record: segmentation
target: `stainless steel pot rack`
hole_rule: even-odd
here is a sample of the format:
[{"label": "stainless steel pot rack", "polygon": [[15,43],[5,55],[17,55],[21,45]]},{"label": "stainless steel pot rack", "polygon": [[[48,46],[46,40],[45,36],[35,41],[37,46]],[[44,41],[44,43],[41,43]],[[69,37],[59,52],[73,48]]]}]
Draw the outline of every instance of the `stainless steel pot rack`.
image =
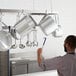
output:
[{"label": "stainless steel pot rack", "polygon": [[[0,9],[0,12],[3,13],[16,13],[20,12],[24,13],[22,12],[28,13],[31,15],[48,15],[46,14],[51,15],[59,15],[56,13],[52,13],[40,12],[39,11],[33,12],[29,10],[19,9]],[[31,13],[29,13],[29,12],[30,12]]]}]

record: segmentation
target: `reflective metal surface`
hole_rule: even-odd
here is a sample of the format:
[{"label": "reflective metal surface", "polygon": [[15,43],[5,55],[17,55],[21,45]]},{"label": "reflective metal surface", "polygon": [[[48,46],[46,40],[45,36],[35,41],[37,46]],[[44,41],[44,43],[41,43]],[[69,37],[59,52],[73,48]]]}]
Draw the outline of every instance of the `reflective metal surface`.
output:
[{"label": "reflective metal surface", "polygon": [[19,48],[24,49],[25,47],[25,45],[23,44],[19,44]]},{"label": "reflective metal surface", "polygon": [[3,51],[10,49],[12,43],[12,39],[10,33],[4,31],[0,31],[0,50],[5,50]]},{"label": "reflective metal surface", "polygon": [[11,33],[12,37],[13,37],[18,40],[19,38],[20,40],[20,36],[17,32],[16,34],[16,29],[15,28],[11,28]]},{"label": "reflective metal surface", "polygon": [[63,35],[63,31],[61,25],[58,25],[58,28],[51,34],[55,37],[62,37]]},{"label": "reflective metal surface", "polygon": [[25,36],[27,33],[31,32],[33,28],[36,24],[36,23],[31,16],[25,16],[15,24],[14,28],[16,29],[16,33],[18,33],[19,34],[21,38]]},{"label": "reflective metal surface", "polygon": [[32,43],[33,47],[36,46],[38,46],[37,35],[37,33],[36,26],[33,30],[33,42]]},{"label": "reflective metal surface", "polygon": [[11,47],[11,49],[16,49],[17,47],[16,43],[15,45],[14,43]]},{"label": "reflective metal surface", "polygon": [[27,39],[26,46],[31,47],[32,46],[32,42],[30,41],[29,34],[27,34]]},{"label": "reflective metal surface", "polygon": [[11,49],[16,49],[17,47],[16,40],[15,38],[15,42],[11,47]]},{"label": "reflective metal surface", "polygon": [[20,37],[20,41],[19,48],[24,49],[26,47],[24,46],[26,45],[22,44],[21,39]]},{"label": "reflective metal surface", "polygon": [[51,17],[52,16],[47,15],[46,16],[45,15],[41,21],[40,21],[39,25],[42,30],[45,34],[46,35],[48,35],[57,29],[58,26],[57,25],[56,20]]}]

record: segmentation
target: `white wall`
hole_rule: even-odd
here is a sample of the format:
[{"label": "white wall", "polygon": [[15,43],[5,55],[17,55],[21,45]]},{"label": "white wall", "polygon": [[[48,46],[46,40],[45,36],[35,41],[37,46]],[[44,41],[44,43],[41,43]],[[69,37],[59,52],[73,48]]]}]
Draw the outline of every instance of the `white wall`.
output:
[{"label": "white wall", "polygon": [[[59,38],[55,38],[51,36],[53,35],[49,35],[47,38],[47,41],[43,49],[44,51],[43,50],[43,55],[46,57],[51,57],[59,55],[63,55],[64,53],[63,49],[64,51],[63,45],[65,37],[70,34],[75,34],[76,36],[76,20],[75,22],[76,18],[76,7],[75,9],[76,5],[76,0],[52,0],[53,4],[53,11],[59,13],[60,23],[61,26],[62,24],[64,34],[63,37]],[[5,8],[16,9],[22,9],[33,10],[33,0],[4,0],[0,0],[0,6],[1,10],[3,8],[7,9]],[[37,48],[42,46],[43,38],[44,36],[45,38],[45,36],[39,28],[37,28],[38,30],[38,38],[39,46],[34,48],[30,47],[32,48],[27,48],[26,46],[26,48],[21,50],[21,49],[18,48],[14,50],[9,50],[12,52],[10,53],[25,52],[32,51],[36,52]],[[51,11],[50,0],[34,0],[35,1],[34,4],[35,2],[34,7],[35,5],[34,9],[37,10],[46,10],[46,8],[48,12]],[[16,18],[12,13],[12,15],[8,15],[4,14],[5,16],[3,17],[3,21],[4,21],[9,25],[14,25],[15,21],[15,17]],[[26,40],[26,37],[25,37],[22,42],[25,44]]]}]

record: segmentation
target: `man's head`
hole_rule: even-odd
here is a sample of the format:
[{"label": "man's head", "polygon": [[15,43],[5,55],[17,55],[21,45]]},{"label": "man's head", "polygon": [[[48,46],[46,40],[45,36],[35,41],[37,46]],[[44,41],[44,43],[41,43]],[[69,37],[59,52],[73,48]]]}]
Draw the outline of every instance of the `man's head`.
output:
[{"label": "man's head", "polygon": [[64,46],[65,52],[74,52],[76,47],[76,36],[72,35],[71,35],[67,36],[67,37],[64,42]]}]

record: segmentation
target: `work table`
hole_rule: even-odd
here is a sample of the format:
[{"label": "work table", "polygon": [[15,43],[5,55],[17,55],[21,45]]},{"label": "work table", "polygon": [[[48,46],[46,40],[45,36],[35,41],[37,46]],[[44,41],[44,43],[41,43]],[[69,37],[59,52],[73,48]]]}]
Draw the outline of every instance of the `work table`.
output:
[{"label": "work table", "polygon": [[37,58],[36,57],[34,58],[35,57],[30,58],[29,56],[29,58],[25,57],[17,57],[19,58],[15,57],[17,58],[10,58],[11,65],[12,69],[12,74],[15,75],[25,74],[30,73],[39,72],[43,71],[38,65]]},{"label": "work table", "polygon": [[31,73],[27,74],[15,75],[16,76],[58,76],[57,70],[52,70],[48,71],[42,72]]}]

